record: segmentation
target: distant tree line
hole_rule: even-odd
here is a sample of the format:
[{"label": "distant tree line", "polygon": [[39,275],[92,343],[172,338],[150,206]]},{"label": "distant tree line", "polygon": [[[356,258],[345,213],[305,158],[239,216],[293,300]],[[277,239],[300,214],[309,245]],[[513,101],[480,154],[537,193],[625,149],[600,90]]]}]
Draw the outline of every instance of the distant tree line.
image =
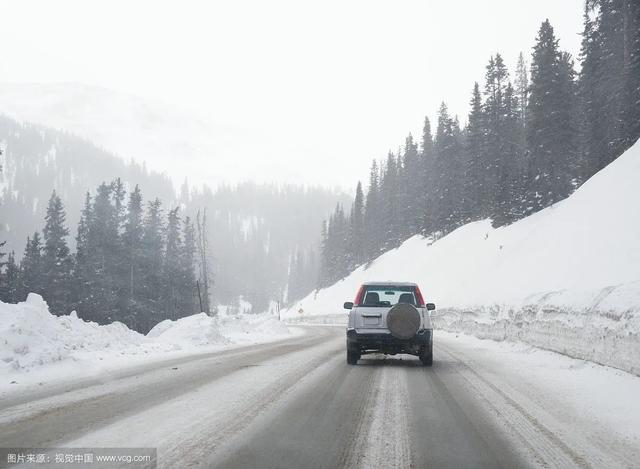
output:
[{"label": "distant tree line", "polygon": [[[69,230],[66,221],[66,214],[61,200],[54,190],[47,206],[44,229],[27,238],[24,254],[18,264],[14,251],[9,253],[0,277],[0,301],[13,303],[24,300],[29,292],[42,294],[53,314],[66,314],[75,309],[83,319],[104,323],[120,321],[133,329],[145,333],[162,320],[183,317],[200,311],[196,274],[197,256],[202,256],[204,220],[198,215],[199,236],[190,218],[181,219],[178,208],[171,209],[165,214],[160,200],[156,198],[144,205],[141,190],[137,185],[128,195],[120,178],[110,183],[101,183],[94,195],[86,194],[76,236],[76,250],[73,254],[68,247]],[[207,295],[208,281],[199,268],[198,274],[203,294]],[[208,299],[205,295],[203,309],[209,311]]]},{"label": "distant tree line", "polygon": [[544,20],[538,32],[529,69],[521,53],[512,79],[500,53],[488,61],[483,88],[476,82],[472,89],[468,119],[464,126],[450,114],[445,103],[440,106],[434,135],[429,118],[425,119],[420,147],[409,134],[402,150],[388,155],[385,161],[372,163],[366,197],[359,182],[349,213],[339,204],[323,226],[318,287],[326,286],[343,277],[356,267],[399,245],[410,236],[420,233],[438,237],[472,221],[491,217],[494,227],[509,224],[567,197],[587,179],[611,162],[634,143],[640,134],[640,2],[632,0],[587,0],[585,6],[580,75],[576,74],[572,56],[560,49],[550,22]]},{"label": "distant tree line", "polygon": [[193,213],[194,207],[208,207],[207,218],[209,233],[208,239],[212,250],[211,265],[215,284],[211,292],[213,305],[235,305],[240,299],[251,304],[251,312],[275,311],[277,302],[283,304],[303,297],[316,287],[319,258],[318,254],[319,242],[318,230],[323,218],[332,210],[337,201],[348,203],[350,198],[347,194],[328,189],[290,185],[262,184],[246,182],[231,186],[222,186],[213,190],[209,188],[183,188],[178,201]]}]

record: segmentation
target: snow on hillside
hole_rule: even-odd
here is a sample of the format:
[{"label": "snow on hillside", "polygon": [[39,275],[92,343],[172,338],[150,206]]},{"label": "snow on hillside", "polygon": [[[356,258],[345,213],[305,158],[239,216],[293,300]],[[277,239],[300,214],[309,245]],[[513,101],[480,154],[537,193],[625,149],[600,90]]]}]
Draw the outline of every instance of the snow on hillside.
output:
[{"label": "snow on hillside", "polygon": [[73,376],[94,375],[106,370],[119,368],[145,361],[198,353],[244,345],[274,341],[290,336],[289,329],[272,315],[239,315],[214,318],[202,313],[172,321],[166,320],[158,324],[145,336],[129,329],[122,323],[116,322],[106,325],[83,321],[73,313],[67,316],[55,316],[50,314],[46,302],[38,295],[30,293],[26,301],[17,305],[0,303],[0,390],[10,385],[12,381],[23,384]]},{"label": "snow on hillside", "polygon": [[[615,331],[610,343],[602,347],[615,348],[622,340],[626,351],[615,349],[617,365],[640,372],[640,223],[638,204],[640,197],[640,141],[614,162],[591,178],[567,199],[509,226],[493,229],[489,220],[471,223],[434,242],[419,236],[412,237],[395,250],[383,254],[366,270],[363,266],[330,287],[312,293],[282,313],[284,317],[293,318],[341,313],[341,303],[353,299],[359,284],[371,280],[417,281],[427,299],[436,303],[441,312],[450,312],[439,322],[442,327],[500,339],[527,335],[521,327],[510,332],[510,324],[525,322],[553,321],[553,325],[537,326],[529,340],[537,345],[553,349],[560,323],[564,324],[562,334],[574,334],[570,345],[566,340],[554,348],[570,354],[606,362],[613,351],[593,351],[588,342],[604,330]],[[587,335],[575,334],[575,330],[584,330],[588,323]]]}]

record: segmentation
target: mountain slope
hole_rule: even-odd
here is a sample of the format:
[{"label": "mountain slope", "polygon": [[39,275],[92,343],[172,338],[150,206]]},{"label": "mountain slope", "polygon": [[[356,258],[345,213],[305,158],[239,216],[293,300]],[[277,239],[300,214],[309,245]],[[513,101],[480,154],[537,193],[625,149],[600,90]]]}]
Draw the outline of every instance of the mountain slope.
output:
[{"label": "mountain slope", "polygon": [[488,220],[471,223],[432,243],[419,236],[412,237],[397,249],[380,256],[368,269],[362,267],[331,287],[309,296],[300,303],[305,311],[323,313],[336,310],[341,301],[349,299],[354,295],[358,284],[366,279],[419,281],[428,297],[443,307],[468,307],[498,303],[517,303],[536,293],[566,290],[596,289],[640,280],[640,211],[637,206],[640,195],[640,141],[619,158],[588,181],[570,197],[544,210],[511,225],[494,229]]},{"label": "mountain slope", "polygon": [[126,160],[133,158],[140,163],[145,162],[148,167],[171,175],[175,182],[182,182],[199,161],[216,153],[214,145],[214,128],[190,114],[160,103],[150,101],[131,95],[97,87],[68,83],[51,84],[3,84],[0,88],[0,112],[24,122],[32,122],[73,133]]},{"label": "mountain slope", "polygon": [[94,191],[101,182],[108,182],[119,177],[131,187],[139,183],[146,198],[158,197],[167,203],[176,198],[172,184],[167,177],[147,170],[143,167],[134,163],[127,163],[85,140],[54,129],[27,123],[23,124],[0,114],[0,148],[4,154],[0,156],[2,171],[0,175],[0,240],[8,240],[6,251],[14,250],[20,258],[27,237],[37,230],[42,229],[47,203],[52,191],[56,190],[65,204],[68,225],[71,229],[70,241],[73,245],[76,225],[79,219],[86,191]]}]

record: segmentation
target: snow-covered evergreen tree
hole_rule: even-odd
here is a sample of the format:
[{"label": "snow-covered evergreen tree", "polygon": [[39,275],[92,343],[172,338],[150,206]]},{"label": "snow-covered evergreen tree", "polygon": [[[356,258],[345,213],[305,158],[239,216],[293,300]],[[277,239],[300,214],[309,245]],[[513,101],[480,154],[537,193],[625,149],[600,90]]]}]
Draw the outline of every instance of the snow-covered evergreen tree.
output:
[{"label": "snow-covered evergreen tree", "polygon": [[358,181],[356,192],[349,219],[350,227],[349,237],[350,259],[350,269],[354,268],[364,262],[365,237],[364,218],[364,195],[361,182]]},{"label": "snow-covered evergreen tree", "polygon": [[569,195],[573,188],[571,173],[577,159],[575,113],[575,88],[572,65],[569,57],[558,49],[558,43],[551,25],[547,19],[541,25],[534,50],[531,68],[531,91],[527,111],[528,178],[529,186],[525,204],[525,213],[536,211]]},{"label": "snow-covered evergreen tree", "polygon": [[68,309],[71,303],[70,286],[72,261],[66,239],[69,233],[66,223],[66,216],[61,199],[54,190],[48,204],[43,232],[44,243],[42,260],[43,292],[51,312],[55,314],[66,314],[70,312]]},{"label": "snow-covered evergreen tree", "polygon": [[28,293],[35,293],[42,294],[44,285],[43,272],[42,247],[40,235],[36,230],[30,239],[28,236],[23,258],[20,264],[20,277],[21,279],[19,291],[19,296],[22,300],[27,297]]}]

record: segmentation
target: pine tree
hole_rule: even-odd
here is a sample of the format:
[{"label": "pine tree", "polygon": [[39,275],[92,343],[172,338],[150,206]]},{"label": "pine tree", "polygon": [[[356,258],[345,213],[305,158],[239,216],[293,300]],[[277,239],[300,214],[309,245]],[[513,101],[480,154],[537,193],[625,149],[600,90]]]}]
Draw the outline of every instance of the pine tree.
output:
[{"label": "pine tree", "polygon": [[515,84],[515,100],[517,128],[515,137],[516,139],[515,144],[517,148],[518,156],[518,166],[523,167],[526,153],[526,133],[527,109],[529,98],[529,76],[528,69],[521,51],[519,55],[516,71]]},{"label": "pine tree", "polygon": [[467,168],[467,178],[468,184],[467,191],[469,203],[469,209],[475,218],[483,218],[489,215],[487,207],[489,206],[489,183],[487,176],[489,163],[486,158],[488,154],[484,151],[485,131],[485,126],[482,100],[478,83],[475,82],[470,103],[470,112],[466,132],[467,136],[466,141],[466,148],[468,165]]},{"label": "pine tree", "polygon": [[[199,277],[197,281],[199,288],[199,293],[202,303],[203,312],[211,314],[210,301],[210,288],[211,284],[209,262],[208,238],[207,233],[207,224],[206,207],[201,214],[199,210],[196,217],[197,233],[197,248],[199,268]],[[259,254],[264,254],[261,249]],[[265,256],[259,256],[261,260]]]},{"label": "pine tree", "polygon": [[330,285],[330,251],[328,235],[328,224],[326,220],[323,220],[321,230],[321,242],[320,263],[317,287],[322,288]]},{"label": "pine tree", "polygon": [[112,190],[114,206],[115,214],[115,221],[114,221],[118,228],[124,224],[125,218],[125,208],[124,201],[126,196],[126,192],[122,180],[118,178],[112,182]]},{"label": "pine tree", "polygon": [[157,198],[147,204],[147,209],[143,224],[142,247],[142,300],[144,304],[144,316],[141,320],[141,327],[146,332],[163,319],[163,290],[162,273],[164,246],[163,234],[165,230],[162,218],[162,212],[161,201]]},{"label": "pine tree", "polygon": [[43,279],[43,271],[42,248],[40,234],[36,231],[31,239],[27,238],[24,254],[20,267],[21,275],[19,298],[26,298],[29,293],[33,293],[42,294],[44,282]]},{"label": "pine tree", "polygon": [[402,159],[402,163],[398,170],[398,193],[400,225],[399,236],[399,241],[403,241],[419,232],[421,227],[421,222],[422,216],[420,203],[422,195],[421,180],[424,173],[417,146],[411,134],[405,140],[404,154]]},{"label": "pine tree", "polygon": [[19,268],[15,260],[15,253],[12,251],[9,255],[5,266],[5,270],[2,279],[3,279],[2,288],[0,292],[0,301],[8,303],[16,303],[20,301],[19,292],[20,285]]},{"label": "pine tree", "polygon": [[76,253],[74,257],[73,281],[70,293],[73,307],[77,311],[85,311],[89,309],[91,301],[92,281],[92,267],[90,263],[89,238],[89,226],[93,223],[92,218],[92,201],[90,193],[86,192],[84,205],[78,225],[76,239]]},{"label": "pine tree", "polygon": [[449,232],[460,224],[464,217],[463,213],[464,205],[463,189],[465,184],[465,165],[464,154],[460,137],[460,129],[457,120],[450,117],[445,103],[443,102],[440,107],[438,117],[438,123],[435,140],[435,151],[436,155],[433,173],[435,177],[433,188],[435,202],[432,207],[431,215],[435,232]]},{"label": "pine tree", "polygon": [[343,209],[342,205],[338,203],[334,211],[329,218],[328,222],[323,223],[321,238],[322,238],[321,245],[320,286],[326,286],[347,275],[352,267],[349,262],[350,256],[349,257],[350,226]]},{"label": "pine tree", "polygon": [[596,115],[590,117],[594,119],[599,119],[603,122],[604,138],[599,144],[599,154],[597,170],[605,166],[622,153],[624,146],[624,138],[621,127],[621,120],[623,107],[625,67],[626,46],[625,35],[625,13],[627,0],[601,0],[596,2],[599,10],[598,26],[599,70],[597,77],[599,88],[599,92],[603,97]]},{"label": "pine tree", "polygon": [[[369,178],[369,185],[365,203],[364,218],[364,249],[366,259],[373,259],[379,254],[381,246],[381,241],[380,230],[382,217],[381,210],[381,199],[379,181],[379,170],[377,162],[374,160],[371,166]],[[325,258],[324,247],[322,257]],[[326,225],[324,228],[326,238]]]},{"label": "pine tree", "polygon": [[192,222],[189,217],[185,217],[182,234],[183,241],[180,252],[180,286],[178,292],[178,298],[179,312],[181,316],[187,316],[196,313],[198,309],[196,302],[196,294],[195,263],[196,241],[195,230]]},{"label": "pine tree", "polygon": [[165,253],[163,261],[163,271],[162,288],[164,304],[163,306],[168,318],[175,319],[181,316],[178,301],[180,285],[180,258],[182,250],[181,227],[181,220],[178,214],[179,207],[176,207],[168,212],[166,231],[166,242]]},{"label": "pine tree", "polygon": [[334,222],[335,222],[334,231],[334,251],[335,259],[334,264],[336,269],[335,274],[335,280],[345,277],[350,272],[350,256],[348,255],[349,247],[349,225],[343,206],[339,203]]},{"label": "pine tree", "polygon": [[113,184],[102,183],[98,186],[90,212],[87,229],[85,274],[88,291],[82,308],[78,313],[84,318],[104,324],[123,319],[120,315],[119,293],[122,279],[117,267],[117,255],[119,248],[118,218],[112,197],[114,188]]},{"label": "pine tree", "polygon": [[123,236],[123,250],[126,261],[124,271],[125,287],[121,295],[125,300],[125,309],[122,321],[139,331],[145,314],[144,288],[143,259],[143,247],[142,243],[143,229],[142,223],[143,215],[143,201],[140,188],[137,184],[133,191],[129,193]]},{"label": "pine tree", "polygon": [[519,101],[514,89],[509,82],[505,91],[503,123],[502,130],[504,139],[504,143],[502,147],[503,153],[497,173],[497,191],[495,195],[494,206],[492,214],[493,226],[500,226],[510,223],[520,218],[523,213],[521,195],[524,190],[524,148],[520,145],[519,140],[521,129]]},{"label": "pine tree", "polygon": [[559,61],[558,98],[560,103],[559,107],[562,111],[560,117],[563,126],[558,129],[559,133],[560,151],[562,156],[562,160],[556,180],[559,187],[566,190],[560,194],[561,199],[567,197],[584,181],[581,177],[579,146],[578,140],[579,136],[579,120],[577,116],[579,107],[578,100],[579,95],[573,58],[570,53],[560,51]]},{"label": "pine tree", "polygon": [[608,164],[634,143],[640,134],[640,4],[633,0],[590,0],[585,3],[584,26],[581,54],[581,69],[579,83],[581,114],[580,127],[585,169],[582,175],[583,179],[590,176]]},{"label": "pine tree", "polygon": [[127,307],[128,303],[126,293],[129,286],[127,280],[127,276],[129,272],[129,259],[126,252],[122,236],[126,219],[126,208],[125,203],[126,193],[124,185],[121,179],[117,178],[111,183],[112,189],[112,198],[114,209],[113,228],[111,232],[115,234],[113,250],[109,259],[110,264],[109,269],[114,279],[113,286],[118,298],[116,305],[117,313],[113,320],[123,321],[128,314]]},{"label": "pine tree", "polygon": [[516,68],[515,89],[515,95],[517,103],[517,113],[519,118],[522,123],[526,122],[526,114],[529,92],[529,79],[527,66],[522,52],[520,52]]},{"label": "pine tree", "polygon": [[485,89],[485,101],[483,110],[485,133],[483,157],[486,168],[484,178],[486,182],[486,197],[483,212],[493,218],[501,211],[498,199],[501,188],[500,183],[503,178],[503,168],[513,156],[509,151],[509,141],[512,136],[507,135],[507,124],[506,120],[508,103],[505,97],[509,83],[508,71],[500,54],[496,54],[495,58],[491,57],[487,67]]},{"label": "pine tree", "polygon": [[575,94],[572,64],[568,55],[560,53],[553,29],[547,19],[541,26],[535,46],[531,67],[531,92],[528,105],[527,140],[529,160],[529,189],[525,208],[526,212],[536,211],[569,195],[573,188],[570,172],[577,159],[575,117]]},{"label": "pine tree", "polygon": [[433,202],[431,188],[433,184],[433,169],[435,157],[433,138],[429,118],[425,117],[423,125],[423,131],[420,152],[420,156],[421,172],[419,188],[420,193],[419,200],[419,209],[421,214],[420,225],[420,231],[424,234],[431,232],[431,223],[429,214],[430,206]]},{"label": "pine tree", "polygon": [[380,192],[381,218],[376,221],[377,226],[377,230],[381,230],[381,246],[384,251],[397,247],[400,243],[400,235],[398,232],[398,226],[400,223],[398,192],[398,184],[399,166],[395,155],[389,151],[384,167],[383,174],[380,185]]},{"label": "pine tree", "polygon": [[461,129],[459,120],[456,115],[452,120],[452,125],[454,141],[454,159],[450,164],[449,175],[452,192],[454,212],[452,219],[452,227],[457,227],[470,221],[470,202],[468,199],[467,186],[468,188],[467,170],[469,163],[465,150],[466,140],[466,136]]},{"label": "pine tree", "polygon": [[356,188],[356,193],[350,216],[350,245],[349,247],[351,256],[350,269],[352,269],[358,266],[364,262],[365,233],[364,226],[364,196],[361,182],[359,181]]},{"label": "pine tree", "polygon": [[47,302],[52,313],[61,314],[70,312],[71,303],[70,290],[71,262],[70,252],[66,241],[69,231],[66,225],[66,216],[61,199],[54,190],[49,201],[45,219],[45,226],[43,231],[44,243],[42,262],[42,272],[44,281],[43,296]]},{"label": "pine tree", "polygon": [[603,111],[607,97],[604,91],[604,72],[601,61],[602,50],[597,18],[592,20],[590,2],[585,2],[584,25],[580,56],[581,60],[581,69],[579,81],[580,111],[580,139],[582,143],[581,152],[583,159],[583,169],[581,174],[584,180],[606,165],[609,160],[606,133],[607,121],[604,117]]},{"label": "pine tree", "polygon": [[329,274],[331,283],[343,277],[347,274],[349,269],[348,264],[348,226],[342,205],[338,203],[328,225],[329,262]]}]

